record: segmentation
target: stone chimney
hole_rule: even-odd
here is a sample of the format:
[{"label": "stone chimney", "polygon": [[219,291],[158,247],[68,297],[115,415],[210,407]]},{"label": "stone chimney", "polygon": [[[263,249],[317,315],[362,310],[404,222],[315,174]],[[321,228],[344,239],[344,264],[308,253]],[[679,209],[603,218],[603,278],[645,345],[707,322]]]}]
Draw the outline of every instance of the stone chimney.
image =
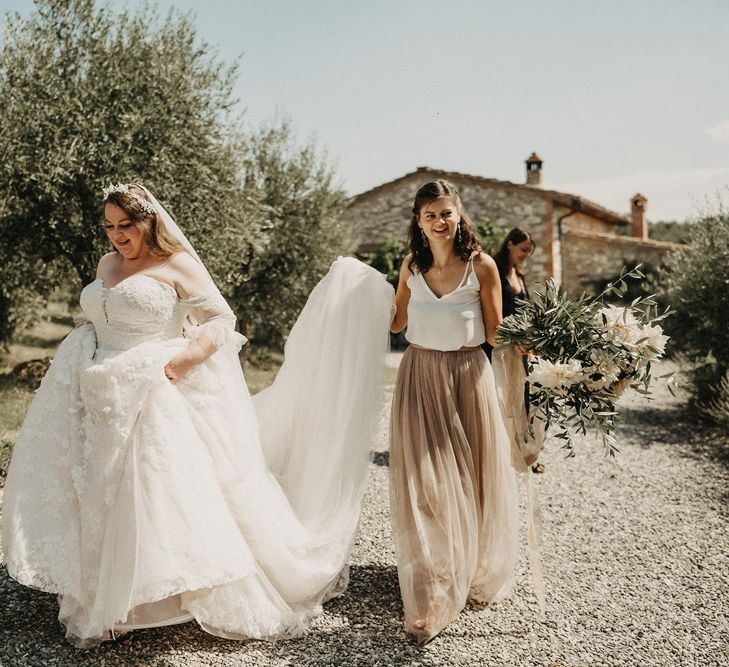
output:
[{"label": "stone chimney", "polygon": [[525,162],[526,166],[526,185],[541,186],[542,182],[542,166],[543,162],[534,151]]},{"label": "stone chimney", "polygon": [[645,217],[647,198],[638,193],[631,198],[632,237],[647,240],[648,236],[647,221]]}]

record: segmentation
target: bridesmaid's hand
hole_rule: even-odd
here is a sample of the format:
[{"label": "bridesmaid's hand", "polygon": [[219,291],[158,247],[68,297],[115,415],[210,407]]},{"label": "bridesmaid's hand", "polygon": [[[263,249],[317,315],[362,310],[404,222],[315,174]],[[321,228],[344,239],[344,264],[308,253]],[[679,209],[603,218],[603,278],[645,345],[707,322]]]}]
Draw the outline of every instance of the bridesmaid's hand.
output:
[{"label": "bridesmaid's hand", "polygon": [[538,357],[537,352],[533,349],[528,349],[522,344],[517,344],[517,348],[522,355],[527,357],[532,360]]}]

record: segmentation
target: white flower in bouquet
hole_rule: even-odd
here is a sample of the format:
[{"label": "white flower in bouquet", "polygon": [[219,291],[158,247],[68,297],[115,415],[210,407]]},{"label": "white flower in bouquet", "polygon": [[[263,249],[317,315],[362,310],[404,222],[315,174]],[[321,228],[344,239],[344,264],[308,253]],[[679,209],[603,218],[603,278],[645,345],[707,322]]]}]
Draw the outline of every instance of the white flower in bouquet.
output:
[{"label": "white flower in bouquet", "polygon": [[570,298],[552,279],[533,288],[531,300],[523,304],[517,312],[504,320],[498,327],[497,340],[537,352],[538,360],[532,363],[528,378],[533,409],[529,414],[530,426],[536,418],[544,422],[572,454],[572,433],[586,434],[589,428],[599,433],[609,454],[616,454],[615,423],[618,413],[615,400],[629,387],[644,395],[651,395],[653,361],[664,353],[667,339],[657,322],[667,316],[657,312],[658,305],[652,297],[638,297],[628,306],[604,305],[604,299],[611,296],[625,298],[628,279],[644,279],[645,275],[637,268],[623,270],[615,281],[610,282],[599,295],[584,294]]},{"label": "white flower in bouquet", "polygon": [[644,360],[649,360],[663,356],[667,342],[669,337],[663,334],[663,328],[659,325],[653,325],[642,328],[641,342],[639,348],[639,353]]},{"label": "white flower in bouquet", "polygon": [[610,386],[618,381],[621,369],[616,360],[615,355],[607,349],[593,349],[590,353],[590,357],[591,365],[584,367],[584,377],[583,381],[586,387],[591,391],[598,391]]},{"label": "white flower in bouquet", "polygon": [[596,318],[599,326],[608,333],[610,338],[624,343],[630,346],[634,346],[641,337],[642,333],[640,323],[630,308],[615,306],[606,306],[597,311]]},{"label": "white flower in bouquet", "polygon": [[558,362],[554,363],[540,357],[533,365],[529,374],[529,381],[534,385],[538,385],[542,388],[554,390],[556,392],[561,393],[568,388],[580,382],[583,377],[582,366],[578,360],[574,359],[566,363]]}]

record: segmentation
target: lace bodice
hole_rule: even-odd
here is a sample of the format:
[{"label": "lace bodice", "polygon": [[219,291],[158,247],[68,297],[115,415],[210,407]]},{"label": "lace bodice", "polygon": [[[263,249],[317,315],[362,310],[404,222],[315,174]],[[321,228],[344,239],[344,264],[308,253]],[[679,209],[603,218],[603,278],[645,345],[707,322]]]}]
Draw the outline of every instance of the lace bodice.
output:
[{"label": "lace bodice", "polygon": [[139,273],[130,276],[111,288],[105,287],[101,279],[97,279],[84,288],[80,297],[80,304],[86,318],[93,323],[96,333],[98,349],[127,350],[145,342],[158,342],[177,338],[183,335],[183,328],[188,318],[203,325],[195,334],[205,333],[219,347],[233,332],[236,318],[216,288],[187,299],[181,299],[173,287],[147,275]]},{"label": "lace bodice", "polygon": [[171,286],[144,275],[138,274],[129,277],[111,288],[106,288],[100,278],[86,286],[81,293],[80,302],[85,315],[94,325],[98,347],[103,349],[126,350],[146,341],[162,341],[181,336],[186,313],[175,291]]}]

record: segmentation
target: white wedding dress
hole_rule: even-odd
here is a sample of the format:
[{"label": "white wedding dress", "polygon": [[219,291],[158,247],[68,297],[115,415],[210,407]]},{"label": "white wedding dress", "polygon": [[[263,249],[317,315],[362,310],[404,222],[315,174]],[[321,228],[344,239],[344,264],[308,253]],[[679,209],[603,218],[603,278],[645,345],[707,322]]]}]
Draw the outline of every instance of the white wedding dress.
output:
[{"label": "white wedding dress", "polygon": [[[80,302],[87,320],[63,341],[28,413],[16,443],[4,495],[3,542],[8,571],[20,583],[60,595],[60,618],[73,644],[91,646],[114,630],[164,625],[194,619],[209,633],[236,639],[288,636],[300,633],[322,602],[346,589],[348,556],[356,532],[370,446],[382,400],[381,385],[393,291],[382,275],[354,259],[340,258],[310,297],[286,344],[286,360],[273,385],[252,402],[236,357],[244,338],[233,331],[235,318],[212,283],[189,299],[180,299],[172,286],[138,273],[107,289],[98,279],[83,289]],[[217,351],[175,386],[164,376],[164,365],[201,333],[216,343]]]}]

